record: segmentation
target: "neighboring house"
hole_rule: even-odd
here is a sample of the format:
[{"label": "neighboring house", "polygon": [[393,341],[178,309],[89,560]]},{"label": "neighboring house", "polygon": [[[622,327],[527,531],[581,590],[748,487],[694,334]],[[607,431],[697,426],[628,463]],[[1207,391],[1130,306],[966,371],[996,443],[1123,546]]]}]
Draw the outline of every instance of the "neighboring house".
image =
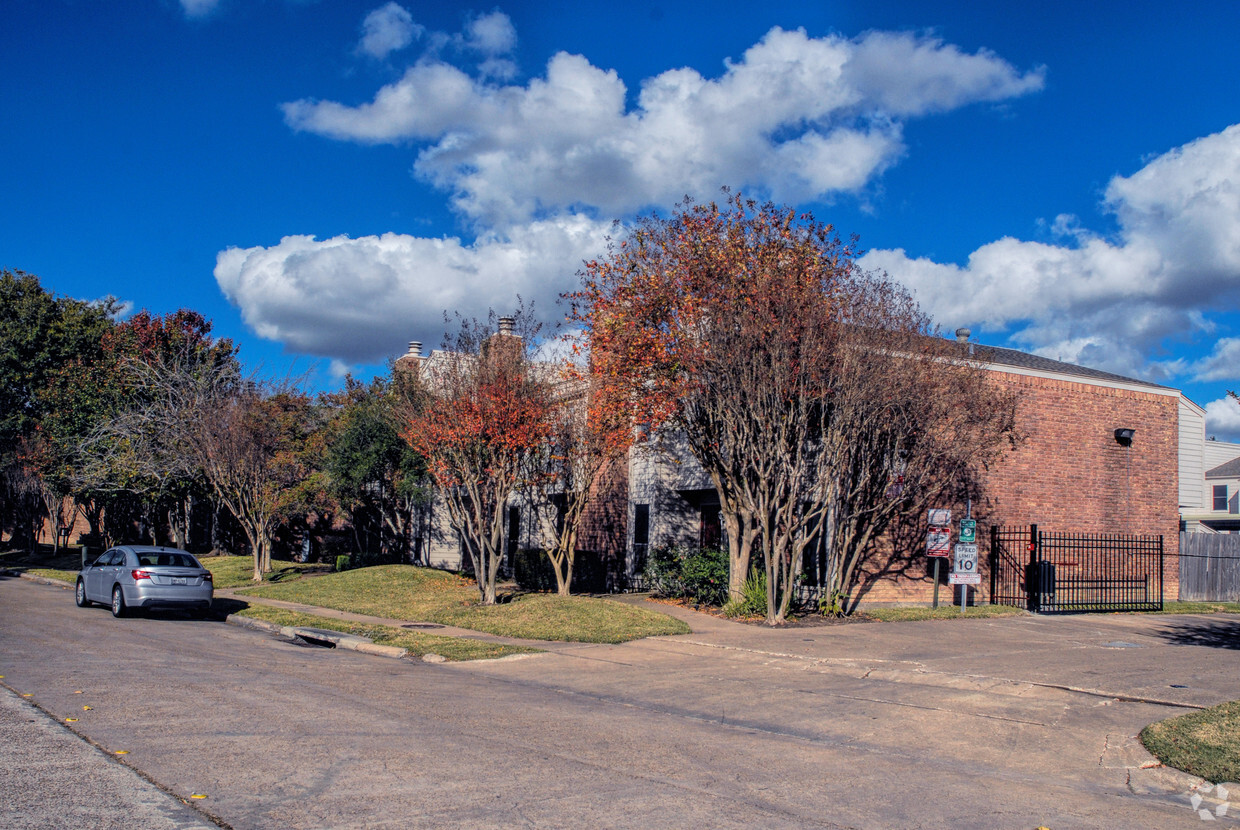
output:
[{"label": "neighboring house", "polygon": [[1180,529],[1189,532],[1214,533],[1240,531],[1240,444],[1206,439],[1204,409],[1182,396],[1180,411],[1181,454],[1180,509]]}]

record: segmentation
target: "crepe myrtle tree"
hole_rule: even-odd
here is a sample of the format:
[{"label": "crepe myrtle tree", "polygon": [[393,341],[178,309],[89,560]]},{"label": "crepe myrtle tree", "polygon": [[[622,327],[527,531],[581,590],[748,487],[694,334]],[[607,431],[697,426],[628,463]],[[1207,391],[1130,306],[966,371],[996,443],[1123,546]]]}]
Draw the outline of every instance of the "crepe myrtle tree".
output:
[{"label": "crepe myrtle tree", "polygon": [[622,460],[633,439],[632,427],[622,408],[614,405],[609,392],[589,370],[589,362],[583,367],[571,360],[559,366],[543,364],[543,373],[555,373],[549,429],[542,444],[529,454],[527,471],[522,477],[522,494],[534,517],[555,577],[558,595],[567,596],[570,592],[578,542],[590,508],[607,495],[601,492],[606,478]]},{"label": "crepe myrtle tree", "polygon": [[497,318],[493,311],[486,321],[460,319],[456,334],[445,337],[444,348],[422,361],[407,385],[408,408],[402,435],[426,461],[440,498],[447,508],[450,528],[457,533],[472,563],[482,604],[491,605],[497,602],[496,581],[503,557],[504,523],[509,499],[519,490],[531,466],[531,458],[542,450],[553,429],[554,379],[539,369],[532,355],[541,326],[524,305],[514,317]]},{"label": "crepe myrtle tree", "polygon": [[[859,568],[891,521],[915,509],[913,496],[959,484],[959,479],[998,451],[1011,426],[1010,403],[987,391],[977,365],[950,353],[906,291],[882,275],[865,273],[856,266],[857,242],[840,240],[833,228],[789,207],[757,203],[726,191],[723,204],[683,202],[670,217],[645,217],[603,257],[585,264],[581,289],[571,296],[574,317],[589,339],[592,373],[636,424],[680,432],[717,490],[729,551],[729,596],[739,600],[753,560],[760,557],[766,572],[768,623],[787,620],[805,551],[813,544],[826,544],[830,592],[848,592]],[[953,395],[966,390],[980,396],[966,414],[952,405]],[[900,499],[889,499],[888,480],[900,473],[905,482]]]}]

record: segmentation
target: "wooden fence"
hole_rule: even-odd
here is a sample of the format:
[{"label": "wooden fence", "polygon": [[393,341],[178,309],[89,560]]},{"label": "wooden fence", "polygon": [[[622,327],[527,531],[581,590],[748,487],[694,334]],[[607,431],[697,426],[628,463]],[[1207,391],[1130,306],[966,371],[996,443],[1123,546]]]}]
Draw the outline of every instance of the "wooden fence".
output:
[{"label": "wooden fence", "polygon": [[1179,599],[1189,601],[1240,601],[1240,534],[1188,533],[1181,532],[1180,537],[1180,580]]}]

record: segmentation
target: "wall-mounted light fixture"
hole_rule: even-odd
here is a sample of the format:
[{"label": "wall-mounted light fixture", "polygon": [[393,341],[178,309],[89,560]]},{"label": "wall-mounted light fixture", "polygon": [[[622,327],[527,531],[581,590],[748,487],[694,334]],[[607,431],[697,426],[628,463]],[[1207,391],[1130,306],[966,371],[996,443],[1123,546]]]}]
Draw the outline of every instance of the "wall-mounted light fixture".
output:
[{"label": "wall-mounted light fixture", "polygon": [[1129,428],[1118,428],[1114,430],[1115,440],[1121,445],[1126,447],[1131,445],[1135,429]]}]

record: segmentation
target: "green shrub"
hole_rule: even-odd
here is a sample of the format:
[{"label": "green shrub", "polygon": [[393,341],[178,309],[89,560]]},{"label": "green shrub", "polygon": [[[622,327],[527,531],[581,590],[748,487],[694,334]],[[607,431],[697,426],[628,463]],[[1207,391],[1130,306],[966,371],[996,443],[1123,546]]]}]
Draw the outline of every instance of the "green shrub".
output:
[{"label": "green shrub", "polygon": [[725,615],[732,617],[742,617],[765,616],[767,609],[767,575],[764,569],[751,571],[750,576],[745,580],[742,590],[743,594],[740,599],[729,600],[723,608]]},{"label": "green shrub", "polygon": [[335,563],[335,571],[340,572],[347,570],[350,565],[350,555],[337,555]]},{"label": "green shrub", "polygon": [[728,580],[728,554],[716,548],[698,548],[679,546],[668,546],[654,549],[650,554],[645,575],[647,585],[658,596],[688,599],[696,604],[721,606],[727,598]]},{"label": "green shrub", "polygon": [[847,615],[846,605],[848,597],[846,592],[838,591],[829,593],[825,592],[820,596],[818,606],[819,613],[828,617],[840,618]]}]

